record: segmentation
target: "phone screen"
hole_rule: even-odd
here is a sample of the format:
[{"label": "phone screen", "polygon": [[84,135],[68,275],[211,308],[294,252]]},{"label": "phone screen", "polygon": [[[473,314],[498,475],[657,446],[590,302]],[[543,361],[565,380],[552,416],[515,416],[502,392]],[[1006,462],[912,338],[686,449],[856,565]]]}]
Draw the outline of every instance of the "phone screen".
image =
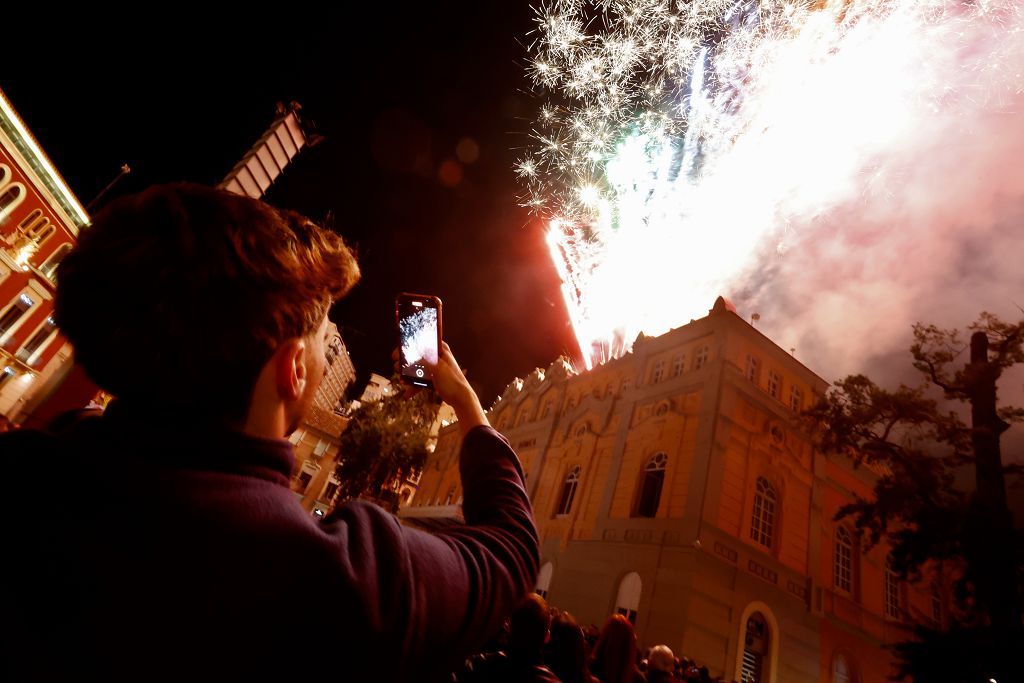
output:
[{"label": "phone screen", "polygon": [[401,376],[407,381],[418,386],[432,386],[432,378],[429,365],[438,363],[441,325],[441,302],[437,297],[407,294],[401,294],[397,301],[397,312],[401,349]]}]

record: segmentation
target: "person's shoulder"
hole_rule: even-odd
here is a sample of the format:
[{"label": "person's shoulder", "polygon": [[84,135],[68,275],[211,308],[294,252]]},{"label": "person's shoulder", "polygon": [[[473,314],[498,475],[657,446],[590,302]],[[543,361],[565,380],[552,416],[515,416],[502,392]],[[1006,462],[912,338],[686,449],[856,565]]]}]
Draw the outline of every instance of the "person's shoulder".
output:
[{"label": "person's shoulder", "polygon": [[0,456],[16,456],[20,458],[24,456],[36,454],[55,449],[57,445],[57,440],[52,434],[43,431],[28,429],[23,429],[0,434]]},{"label": "person's shoulder", "polygon": [[533,683],[561,683],[561,680],[547,667],[543,665],[535,665],[532,670],[531,675],[529,680]]}]

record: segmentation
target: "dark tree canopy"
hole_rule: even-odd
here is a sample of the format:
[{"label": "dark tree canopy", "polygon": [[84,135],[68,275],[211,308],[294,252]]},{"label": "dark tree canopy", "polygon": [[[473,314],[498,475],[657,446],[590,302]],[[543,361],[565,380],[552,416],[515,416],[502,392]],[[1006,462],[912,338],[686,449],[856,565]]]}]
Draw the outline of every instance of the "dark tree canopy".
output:
[{"label": "dark tree canopy", "polygon": [[[821,450],[850,457],[856,466],[869,465],[879,475],[870,499],[859,498],[841,508],[835,518],[852,518],[868,549],[884,540],[890,544],[894,570],[912,582],[927,578],[946,582],[953,588],[954,610],[946,626],[921,621],[915,626],[914,639],[894,646],[902,677],[912,676],[917,681],[1022,680],[1018,653],[1024,646],[1021,612],[1024,545],[1020,531],[1014,528],[1007,502],[1006,475],[1021,473],[1020,465],[1005,465],[1002,460],[999,438],[1012,423],[1024,420],[1024,409],[997,405],[997,381],[1005,369],[1024,361],[1024,321],[1012,324],[984,312],[970,328],[970,342],[964,342],[959,332],[921,324],[914,325],[913,366],[923,374],[922,385],[886,390],[861,374],[835,382],[833,389],[805,414]],[[951,653],[975,653],[956,667],[936,667],[933,658],[948,659]],[[957,403],[969,406],[969,421],[956,409]],[[964,484],[966,468],[974,468],[969,485]]]}]

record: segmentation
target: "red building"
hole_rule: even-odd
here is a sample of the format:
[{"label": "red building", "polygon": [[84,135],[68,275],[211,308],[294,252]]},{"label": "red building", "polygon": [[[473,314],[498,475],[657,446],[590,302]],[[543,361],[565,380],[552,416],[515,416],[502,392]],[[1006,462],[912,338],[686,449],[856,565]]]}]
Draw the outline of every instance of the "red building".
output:
[{"label": "red building", "polygon": [[53,311],[57,266],[74,244],[80,229],[88,225],[89,217],[4,94],[0,90],[0,414],[17,423],[29,404],[71,368],[71,348],[55,326]]}]

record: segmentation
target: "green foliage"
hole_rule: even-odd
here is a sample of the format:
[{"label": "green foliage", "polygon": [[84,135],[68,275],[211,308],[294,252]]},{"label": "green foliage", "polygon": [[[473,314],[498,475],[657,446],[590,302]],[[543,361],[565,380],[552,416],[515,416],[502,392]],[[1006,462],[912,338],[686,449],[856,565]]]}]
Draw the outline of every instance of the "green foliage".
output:
[{"label": "green foliage", "polygon": [[342,498],[354,498],[364,493],[378,497],[386,485],[423,467],[427,458],[431,425],[437,416],[438,404],[430,392],[420,392],[409,397],[393,394],[384,397],[379,401],[362,405],[354,411],[347,427],[340,437],[340,460],[336,469]]}]

